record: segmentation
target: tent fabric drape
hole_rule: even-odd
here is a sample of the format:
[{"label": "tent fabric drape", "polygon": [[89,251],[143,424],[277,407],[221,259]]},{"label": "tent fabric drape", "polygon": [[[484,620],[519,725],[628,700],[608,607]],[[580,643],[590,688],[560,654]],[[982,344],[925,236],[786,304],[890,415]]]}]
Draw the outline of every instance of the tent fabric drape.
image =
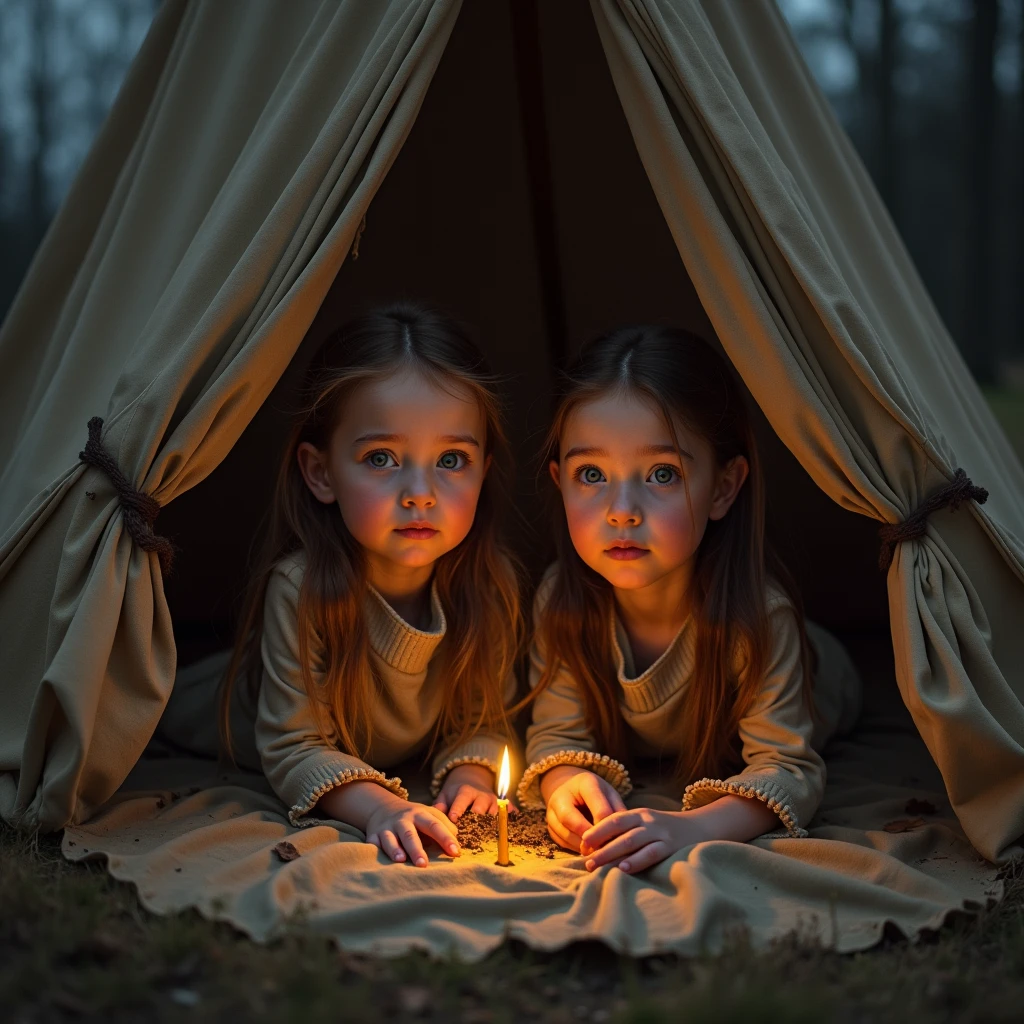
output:
[{"label": "tent fabric drape", "polygon": [[51,829],[86,818],[122,784],[151,736],[174,681],[175,647],[156,556],[137,549],[126,532],[114,487],[102,471],[78,464],[91,416],[104,417],[103,443],[131,484],[164,505],[208,475],[223,459],[287,366],[347,253],[364,213],[414,120],[457,14],[459,0],[408,0],[386,4],[316,0],[279,5],[168,0],[161,9],[101,136],[42,246],[0,336],[4,470],[0,485],[0,619],[4,640],[4,712],[0,717],[0,816],[23,827]]},{"label": "tent fabric drape", "polygon": [[994,861],[1011,855],[1024,828],[1024,636],[1019,627],[1024,598],[1024,473],[932,306],[872,185],[799,56],[775,4],[726,4],[706,0],[591,0],[603,45],[634,140],[689,275],[725,349],[779,436],[821,488],[842,506],[886,523],[900,522],[963,467],[973,483],[990,491],[987,504],[933,514],[925,537],[900,544],[887,579],[900,692],[941,772],[957,815],[977,849]]}]

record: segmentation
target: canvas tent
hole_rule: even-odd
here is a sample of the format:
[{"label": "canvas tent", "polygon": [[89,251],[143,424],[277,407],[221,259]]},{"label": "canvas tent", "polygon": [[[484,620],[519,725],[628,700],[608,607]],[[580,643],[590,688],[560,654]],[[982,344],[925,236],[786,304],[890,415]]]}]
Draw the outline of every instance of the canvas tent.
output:
[{"label": "canvas tent", "polygon": [[[880,689],[888,682],[868,639],[889,624],[898,692],[939,772],[950,819],[912,840],[877,832],[902,789],[858,790],[839,831],[688,855],[664,876],[701,913],[684,922],[663,883],[661,910],[619,873],[581,882],[578,871],[556,864],[518,932],[539,946],[593,935],[638,952],[707,939],[706,920],[735,920],[747,907],[707,901],[707,885],[771,877],[793,906],[828,903],[842,887],[835,946],[859,949],[891,918],[911,932],[998,888],[965,842],[993,863],[1017,853],[1024,812],[1024,473],[940,322],[873,188],[769,0],[562,0],[557,4],[432,0],[312,0],[284,5],[166,0],[83,169],[42,245],[0,334],[0,638],[0,816],[22,828],[68,829],[67,854],[102,851],[156,910],[194,904],[212,914],[211,873],[192,837],[205,814],[254,879],[226,916],[258,936],[270,935],[290,903],[270,877],[267,838],[284,833],[271,798],[235,780],[172,814],[122,788],[156,728],[180,664],[227,641],[223,625],[244,573],[247,545],[265,504],[287,396],[304,359],[332,324],[374,301],[406,294],[435,301],[476,323],[498,371],[508,374],[515,438],[524,456],[544,419],[551,373],[574,344],[598,330],[635,320],[681,323],[720,341],[764,415],[773,525],[797,571],[814,617],[842,631]],[[92,416],[103,417],[102,440],[128,482],[164,507],[153,527],[180,549],[171,578],[131,532],[110,475],[78,460]],[[878,525],[905,521],[961,467],[989,498],[931,514],[921,537],[898,544],[886,577],[877,571]],[[385,950],[450,941],[429,914],[382,914],[393,926],[364,939]],[[344,827],[304,831],[302,840],[367,875],[374,857]],[[591,882],[606,900],[649,908],[605,931],[578,912]],[[467,951],[481,953],[508,933],[507,920],[470,905]],[[795,919],[767,909],[754,930],[769,938]],[[168,863],[185,864],[192,890],[168,883]],[[942,847],[955,868],[911,867]],[[338,910],[322,927],[358,942]],[[147,859],[129,859],[124,844],[142,836]],[[537,498],[524,470],[520,500],[531,511]],[[479,868],[475,885],[513,892]]]}]

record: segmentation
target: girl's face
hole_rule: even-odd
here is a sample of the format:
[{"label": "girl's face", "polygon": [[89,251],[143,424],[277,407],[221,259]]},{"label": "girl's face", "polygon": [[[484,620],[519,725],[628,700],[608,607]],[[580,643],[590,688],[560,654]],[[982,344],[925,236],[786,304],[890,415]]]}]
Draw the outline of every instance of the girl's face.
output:
[{"label": "girl's face", "polygon": [[723,518],[738,494],[749,472],[746,458],[740,455],[719,468],[710,445],[678,422],[674,423],[678,450],[659,410],[639,396],[618,390],[578,405],[568,417],[560,442],[560,459],[550,463],[550,471],[562,495],[572,542],[583,561],[617,589],[634,590],[654,584],[677,572],[689,572],[709,519]]},{"label": "girl's face", "polygon": [[477,401],[459,388],[443,389],[413,368],[358,387],[348,398],[325,452],[303,442],[296,453],[306,482],[315,497],[323,503],[337,503],[346,526],[366,552],[372,568],[387,570],[427,568],[464,539],[471,528],[488,461],[484,454],[486,421]]}]

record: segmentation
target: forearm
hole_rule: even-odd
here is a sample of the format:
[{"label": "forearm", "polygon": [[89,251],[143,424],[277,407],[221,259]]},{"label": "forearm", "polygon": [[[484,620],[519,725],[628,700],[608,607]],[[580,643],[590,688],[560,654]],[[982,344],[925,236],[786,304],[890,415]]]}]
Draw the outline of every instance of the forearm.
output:
[{"label": "forearm", "polygon": [[398,806],[407,803],[382,786],[373,781],[354,781],[332,788],[320,798],[316,806],[320,812],[331,819],[344,822],[364,831],[371,815],[385,805]]},{"label": "forearm", "polygon": [[691,823],[697,825],[707,840],[726,840],[745,842],[781,827],[779,817],[762,802],[753,798],[727,795],[701,807],[681,812]]}]

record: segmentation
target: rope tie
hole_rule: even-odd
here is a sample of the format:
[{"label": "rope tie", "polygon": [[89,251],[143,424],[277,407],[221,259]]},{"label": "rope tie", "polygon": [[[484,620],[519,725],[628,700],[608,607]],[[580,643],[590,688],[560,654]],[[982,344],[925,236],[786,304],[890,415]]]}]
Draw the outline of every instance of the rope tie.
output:
[{"label": "rope tie", "polygon": [[879,556],[879,568],[886,573],[892,562],[897,544],[924,536],[928,517],[935,512],[947,506],[955,512],[964,501],[973,500],[982,505],[988,500],[988,491],[984,488],[975,486],[962,468],[957,468],[951,481],[931,494],[902,522],[884,525],[878,530],[882,543]]},{"label": "rope tie", "polygon": [[150,495],[134,488],[121,471],[112,455],[104,446],[101,439],[103,418],[93,417],[88,422],[89,437],[84,450],[78,454],[81,462],[100,470],[108,477],[117,494],[126,529],[134,542],[144,551],[157,553],[164,576],[170,573],[173,560],[174,548],[168,539],[154,533],[153,526],[161,508],[157,500]]}]

